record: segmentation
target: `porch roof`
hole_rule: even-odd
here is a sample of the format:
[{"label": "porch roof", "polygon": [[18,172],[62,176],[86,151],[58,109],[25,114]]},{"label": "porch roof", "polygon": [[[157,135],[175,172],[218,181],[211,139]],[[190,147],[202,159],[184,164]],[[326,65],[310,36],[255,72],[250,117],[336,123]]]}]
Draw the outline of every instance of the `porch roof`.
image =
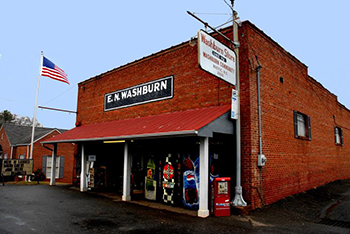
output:
[{"label": "porch roof", "polygon": [[91,141],[110,140],[123,140],[145,138],[180,136],[212,136],[213,132],[217,132],[229,134],[233,134],[233,125],[228,113],[230,109],[230,105],[225,105],[223,106],[217,106],[162,114],[144,117],[107,122],[83,125],[72,129],[42,142],[44,144]]}]

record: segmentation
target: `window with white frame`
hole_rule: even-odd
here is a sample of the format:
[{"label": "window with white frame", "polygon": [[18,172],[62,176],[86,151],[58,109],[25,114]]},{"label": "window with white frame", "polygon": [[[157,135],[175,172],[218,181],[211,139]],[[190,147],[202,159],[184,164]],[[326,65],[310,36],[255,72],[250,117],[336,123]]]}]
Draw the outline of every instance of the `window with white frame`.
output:
[{"label": "window with white frame", "polygon": [[[47,179],[50,179],[51,177],[52,159],[52,157],[50,156],[43,156],[42,159],[42,170],[44,174],[45,174]],[[55,173],[55,178],[63,178],[64,174],[64,156],[61,156],[56,158],[56,163],[55,168],[56,166]]]},{"label": "window with white frame", "polygon": [[[46,172],[46,176],[47,178],[51,178],[51,174],[52,162],[52,157],[47,157]],[[59,178],[59,168],[60,168],[59,166],[60,160],[57,160],[56,158],[56,163],[55,178]]]},{"label": "window with white frame", "polygon": [[311,139],[311,126],[310,117],[302,113],[295,111],[294,112],[294,124],[295,134],[295,138],[312,140]]},{"label": "window with white frame", "polygon": [[343,133],[342,128],[338,127],[334,127],[335,143],[337,145],[343,145]]}]

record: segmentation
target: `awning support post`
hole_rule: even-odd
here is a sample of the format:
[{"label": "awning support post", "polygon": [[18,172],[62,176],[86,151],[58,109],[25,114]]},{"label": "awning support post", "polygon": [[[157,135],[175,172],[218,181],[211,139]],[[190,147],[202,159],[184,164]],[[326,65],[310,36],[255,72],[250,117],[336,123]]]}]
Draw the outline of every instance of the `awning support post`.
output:
[{"label": "awning support post", "polygon": [[50,186],[54,186],[55,184],[56,167],[57,150],[57,144],[53,144],[52,156],[51,165],[51,171]]},{"label": "awning support post", "polygon": [[199,166],[200,164],[199,174],[200,178],[199,182],[199,204],[198,217],[205,218],[209,216],[208,202],[209,194],[208,196],[209,186],[209,138],[207,137],[202,137],[200,140],[200,161]]},{"label": "awning support post", "polygon": [[80,191],[82,192],[86,192],[87,190],[87,171],[86,164],[87,162],[84,150],[84,144],[82,144],[81,153],[81,166],[80,183]]},{"label": "awning support post", "polygon": [[123,180],[123,191],[122,200],[125,201],[130,201],[131,199],[130,190],[131,186],[130,182],[131,168],[131,157],[129,154],[128,143],[126,140],[124,147],[124,161]]}]

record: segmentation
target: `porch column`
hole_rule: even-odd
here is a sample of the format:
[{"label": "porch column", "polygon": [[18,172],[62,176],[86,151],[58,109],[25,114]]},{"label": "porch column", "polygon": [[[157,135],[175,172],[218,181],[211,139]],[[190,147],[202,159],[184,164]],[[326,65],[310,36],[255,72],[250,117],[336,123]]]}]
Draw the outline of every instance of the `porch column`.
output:
[{"label": "porch column", "polygon": [[86,174],[87,176],[86,169],[86,156],[84,150],[84,144],[82,144],[81,153],[81,166],[80,183],[80,191],[82,192],[86,192],[87,190],[87,181]]},{"label": "porch column", "polygon": [[204,218],[208,217],[209,215],[208,202],[209,194],[208,196],[209,190],[209,139],[208,137],[204,137],[200,139],[200,162],[199,177],[200,175],[199,184],[199,205],[198,216]]},{"label": "porch column", "polygon": [[130,201],[131,199],[130,190],[131,184],[130,184],[131,166],[131,157],[129,154],[128,143],[126,140],[124,148],[124,161],[123,180],[123,191],[122,200],[125,201]]},{"label": "porch column", "polygon": [[51,163],[51,173],[50,184],[51,186],[55,185],[55,180],[56,170],[56,166],[57,150],[57,144],[53,144],[52,156]]}]

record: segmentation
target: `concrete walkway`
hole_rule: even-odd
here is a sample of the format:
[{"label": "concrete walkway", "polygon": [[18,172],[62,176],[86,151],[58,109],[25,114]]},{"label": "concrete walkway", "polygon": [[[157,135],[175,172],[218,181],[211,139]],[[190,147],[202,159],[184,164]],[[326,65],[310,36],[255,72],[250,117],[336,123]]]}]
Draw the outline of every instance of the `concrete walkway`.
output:
[{"label": "concrete walkway", "polygon": [[[193,210],[189,210],[181,207],[176,207],[163,204],[158,202],[154,202],[145,200],[133,200],[127,202],[131,203],[147,207],[154,209],[170,211],[175,213],[184,214],[191,216],[195,216],[196,217],[198,212]],[[115,201],[122,201],[122,196],[115,193],[107,192],[93,192],[89,191],[89,193],[93,193],[102,196],[109,198]]]}]

